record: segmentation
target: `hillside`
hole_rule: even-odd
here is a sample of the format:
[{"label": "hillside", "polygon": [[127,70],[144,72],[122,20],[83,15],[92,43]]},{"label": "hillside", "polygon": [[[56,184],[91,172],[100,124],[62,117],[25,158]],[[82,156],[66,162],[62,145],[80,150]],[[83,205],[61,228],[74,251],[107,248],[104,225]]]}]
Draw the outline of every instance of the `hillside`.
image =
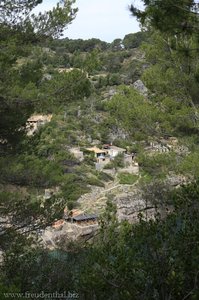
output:
[{"label": "hillside", "polygon": [[[116,39],[110,44],[98,39],[82,40],[61,39],[56,37],[63,28],[57,28],[58,34],[45,36],[43,32],[32,31],[26,24],[14,26],[0,25],[2,37],[1,43],[0,64],[2,69],[0,95],[1,102],[0,135],[0,243],[1,266],[0,293],[12,291],[49,292],[76,291],[81,299],[177,299],[198,299],[198,262],[199,137],[199,57],[195,50],[198,45],[197,35],[194,30],[177,34],[165,22],[162,28],[155,18],[151,25],[146,24],[147,30],[133,34],[128,34],[122,39]],[[59,7],[55,19],[59,23],[64,16],[69,23],[72,19],[71,10],[67,6],[67,14],[58,18]],[[153,21],[154,6],[146,12]],[[142,14],[132,7],[132,11],[139,19]],[[189,22],[195,23],[191,8]]]},{"label": "hillside", "polygon": [[[175,99],[178,90],[170,91],[168,95],[159,91],[162,84],[167,85],[164,78],[154,83],[150,82],[154,66],[158,68],[158,63],[154,65],[147,61],[148,49],[144,46],[135,49],[133,44],[126,49],[120,40],[120,46],[115,49],[115,41],[101,50],[99,45],[105,43],[94,39],[91,46],[91,41],[84,41],[83,53],[79,50],[70,52],[67,47],[72,43],[78,47],[80,42],[63,40],[50,43],[49,47],[34,49],[30,57],[24,63],[17,64],[17,68],[26,69],[31,64],[43,63],[41,77],[41,82],[39,86],[41,100],[45,102],[37,107],[37,111],[32,114],[38,117],[28,122],[32,125],[37,124],[35,128],[25,139],[26,155],[18,154],[8,161],[3,158],[2,167],[7,169],[2,174],[2,180],[6,179],[9,183],[29,187],[33,186],[42,197],[45,188],[59,187],[62,209],[69,203],[70,208],[76,206],[75,202],[80,196],[89,191],[91,185],[104,186],[107,180],[112,181],[117,180],[118,172],[129,172],[129,177],[133,171],[137,174],[137,170],[126,168],[128,164],[138,164],[141,178],[146,178],[149,182],[157,178],[180,177],[189,179],[197,175],[197,138],[198,126],[194,116],[195,112],[189,104],[178,104]],[[125,162],[125,158],[119,157],[108,164],[97,167],[96,153],[86,151],[90,147],[97,147],[102,150],[104,144],[115,145],[126,150],[126,154],[135,156],[132,162]],[[67,55],[70,56],[70,64],[64,67],[62,63]],[[51,113],[50,120],[43,121],[39,114],[44,116]],[[79,151],[83,158],[79,159],[75,151]],[[150,49],[150,43],[145,44]],[[107,170],[112,175],[107,175]],[[154,80],[158,74],[154,74]],[[29,165],[35,168],[29,169]],[[80,62],[75,64],[75,60]],[[128,40],[125,36],[124,41]],[[88,49],[86,53],[84,48]],[[33,80],[30,76],[29,80]]]}]

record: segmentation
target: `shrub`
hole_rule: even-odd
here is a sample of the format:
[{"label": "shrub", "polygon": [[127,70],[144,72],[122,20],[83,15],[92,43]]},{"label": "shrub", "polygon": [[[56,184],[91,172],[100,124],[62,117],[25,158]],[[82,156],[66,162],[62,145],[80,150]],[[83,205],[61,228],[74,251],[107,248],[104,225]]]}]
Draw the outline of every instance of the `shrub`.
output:
[{"label": "shrub", "polygon": [[72,210],[74,207],[75,206],[73,201],[69,201],[68,200],[67,205],[68,210]]},{"label": "shrub", "polygon": [[124,172],[125,173],[120,173],[118,176],[120,184],[131,184],[135,183],[138,178],[138,176],[133,174],[131,174]]},{"label": "shrub", "polygon": [[87,179],[87,183],[90,185],[98,186],[103,187],[104,187],[104,183],[99,180],[98,178],[94,177],[90,177]]}]

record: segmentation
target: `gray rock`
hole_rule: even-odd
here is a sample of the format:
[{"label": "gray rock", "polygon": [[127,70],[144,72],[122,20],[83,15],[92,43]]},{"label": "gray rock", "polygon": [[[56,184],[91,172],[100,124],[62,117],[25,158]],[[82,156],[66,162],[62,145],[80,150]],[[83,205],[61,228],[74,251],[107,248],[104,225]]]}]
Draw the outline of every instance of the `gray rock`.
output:
[{"label": "gray rock", "polygon": [[127,139],[129,135],[128,134],[128,133],[121,128],[120,128],[114,127],[116,128],[112,128],[111,132],[109,134],[109,140],[113,142],[114,140],[121,139]]},{"label": "gray rock", "polygon": [[148,95],[148,90],[147,88],[141,80],[140,79],[136,81],[133,83],[133,85],[134,89],[138,91],[141,95],[146,96]]},{"label": "gray rock", "polygon": [[109,97],[111,97],[115,95],[116,93],[117,95],[117,93],[116,89],[112,88],[111,88],[108,93]]},{"label": "gray rock", "polygon": [[49,248],[50,249],[55,249],[61,241],[66,243],[70,243],[72,241],[78,241],[83,238],[89,236],[87,235],[93,236],[98,229],[98,225],[97,223],[93,225],[83,225],[85,226],[78,225],[74,223],[64,222],[63,226],[59,229],[55,229],[51,227],[46,228],[41,236],[41,239],[45,247]]},{"label": "gray rock", "polygon": [[[120,221],[124,220],[128,220],[130,223],[134,223],[138,221],[139,215],[141,213],[142,213],[145,219],[150,219],[154,217],[155,211],[153,208],[149,209],[146,209],[146,204],[143,198],[142,197],[142,192],[137,189],[136,189],[132,192],[130,192],[124,191],[124,193],[116,196],[115,200],[117,207],[117,216],[119,220]],[[149,203],[148,205],[147,203],[147,207],[150,207]]]},{"label": "gray rock", "polygon": [[187,182],[187,180],[185,176],[181,175],[174,174],[170,174],[168,175],[167,176],[166,183],[171,186],[173,187],[178,186],[184,184],[188,183]]}]

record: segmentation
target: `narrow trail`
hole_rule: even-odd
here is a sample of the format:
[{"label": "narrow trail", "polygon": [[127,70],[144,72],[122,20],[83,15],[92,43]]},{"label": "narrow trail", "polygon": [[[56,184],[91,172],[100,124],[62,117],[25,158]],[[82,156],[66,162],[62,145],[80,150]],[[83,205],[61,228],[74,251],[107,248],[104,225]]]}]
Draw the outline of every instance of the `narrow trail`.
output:
[{"label": "narrow trail", "polygon": [[107,197],[110,195],[120,194],[124,194],[126,192],[133,190],[138,183],[141,177],[141,175],[139,175],[137,180],[132,184],[131,185],[125,184],[120,184],[118,179],[116,178],[115,182],[113,182],[111,187],[101,188],[103,187],[93,187],[91,192],[83,195],[78,199],[78,202],[82,210],[90,212],[98,212],[102,211],[105,207],[106,205]]}]

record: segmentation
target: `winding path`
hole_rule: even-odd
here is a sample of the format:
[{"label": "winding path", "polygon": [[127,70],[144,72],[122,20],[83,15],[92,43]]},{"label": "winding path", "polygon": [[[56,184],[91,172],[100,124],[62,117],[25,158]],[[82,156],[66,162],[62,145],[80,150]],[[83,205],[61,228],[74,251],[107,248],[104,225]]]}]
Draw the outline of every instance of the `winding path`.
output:
[{"label": "winding path", "polygon": [[120,184],[118,179],[116,177],[116,179],[111,185],[113,186],[104,188],[100,187],[92,187],[92,191],[89,193],[82,195],[77,201],[80,206],[80,210],[81,209],[88,212],[93,212],[98,213],[102,211],[106,206],[106,202],[108,198],[109,195],[124,194],[126,190],[126,192],[132,191],[139,181],[141,177],[141,175],[139,175],[137,180],[132,184],[131,185],[125,184]]}]

